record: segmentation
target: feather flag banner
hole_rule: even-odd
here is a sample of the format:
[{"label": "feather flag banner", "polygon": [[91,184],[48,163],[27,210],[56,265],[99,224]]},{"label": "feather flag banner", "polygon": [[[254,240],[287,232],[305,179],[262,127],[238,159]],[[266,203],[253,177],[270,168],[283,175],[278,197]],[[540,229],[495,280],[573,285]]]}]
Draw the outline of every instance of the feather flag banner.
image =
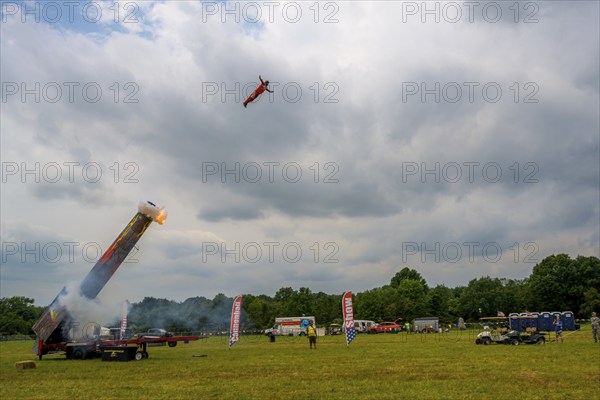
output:
[{"label": "feather flag banner", "polygon": [[348,291],[349,292],[345,292],[342,298],[342,305],[344,326],[344,330],[346,335],[347,346],[349,346],[356,336],[356,330],[354,324],[354,317],[352,299],[352,292]]},{"label": "feather flag banner", "polygon": [[239,339],[240,323],[241,308],[242,300],[242,296],[237,296],[233,302],[232,309],[230,327],[230,338],[229,345],[230,349]]}]

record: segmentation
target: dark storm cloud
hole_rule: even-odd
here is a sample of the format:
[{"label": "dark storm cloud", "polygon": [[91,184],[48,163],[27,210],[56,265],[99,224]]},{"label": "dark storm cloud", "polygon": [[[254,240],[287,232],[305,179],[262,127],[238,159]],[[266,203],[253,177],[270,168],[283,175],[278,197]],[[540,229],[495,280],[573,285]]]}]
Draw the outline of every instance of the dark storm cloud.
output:
[{"label": "dark storm cloud", "polygon": [[115,202],[111,195],[111,191],[101,184],[95,183],[86,183],[72,184],[65,182],[63,183],[41,183],[35,186],[33,190],[34,196],[38,198],[42,201],[63,200],[75,201],[81,204],[96,206],[105,205]]},{"label": "dark storm cloud", "polygon": [[219,208],[213,209],[200,210],[197,215],[198,218],[204,220],[211,222],[218,222],[226,219],[246,221],[258,219],[263,217],[263,214],[257,209],[247,206],[243,209],[234,206],[232,207],[225,207],[219,204]]},{"label": "dark storm cloud", "polygon": [[8,280],[36,282],[41,281],[57,284],[68,281],[74,275],[79,275],[83,272],[80,267],[89,263],[84,260],[82,250],[85,244],[54,231],[50,231],[41,226],[27,224],[23,225],[9,225],[3,224],[2,249],[0,256],[2,260],[2,278]]}]

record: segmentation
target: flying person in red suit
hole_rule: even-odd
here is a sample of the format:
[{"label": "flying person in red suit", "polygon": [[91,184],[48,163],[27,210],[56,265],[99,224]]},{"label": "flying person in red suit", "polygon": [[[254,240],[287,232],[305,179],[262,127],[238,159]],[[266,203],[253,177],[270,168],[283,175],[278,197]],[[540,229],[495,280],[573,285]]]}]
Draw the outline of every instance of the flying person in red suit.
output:
[{"label": "flying person in red suit", "polygon": [[265,90],[270,93],[274,92],[268,88],[269,82],[268,80],[264,82],[259,74],[259,78],[261,82],[261,83],[253,92],[244,102],[243,104],[246,109],[247,105],[247,104],[253,101],[261,95]]}]

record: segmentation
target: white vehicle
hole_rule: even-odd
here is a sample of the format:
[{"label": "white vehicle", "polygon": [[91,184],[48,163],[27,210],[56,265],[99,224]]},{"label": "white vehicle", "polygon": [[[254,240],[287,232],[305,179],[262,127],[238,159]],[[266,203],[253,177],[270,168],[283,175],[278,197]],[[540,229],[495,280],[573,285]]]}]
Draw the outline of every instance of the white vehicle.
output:
[{"label": "white vehicle", "polygon": [[316,326],[315,317],[311,316],[304,316],[302,317],[282,317],[276,318],[275,323],[271,328],[265,330],[265,335],[269,335],[296,336],[305,336],[308,327],[311,321]]},{"label": "white vehicle", "polygon": [[368,320],[354,320],[354,326],[357,332],[366,333],[369,327],[376,324],[374,321]]}]

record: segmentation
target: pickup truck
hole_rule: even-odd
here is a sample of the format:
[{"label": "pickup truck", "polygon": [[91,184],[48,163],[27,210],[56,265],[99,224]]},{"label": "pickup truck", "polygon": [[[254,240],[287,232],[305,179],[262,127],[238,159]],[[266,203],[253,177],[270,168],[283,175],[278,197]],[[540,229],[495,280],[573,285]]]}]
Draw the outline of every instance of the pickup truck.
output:
[{"label": "pickup truck", "polygon": [[138,337],[150,337],[148,336],[155,337],[171,337],[175,335],[171,332],[169,332],[164,329],[158,328],[152,328],[147,331],[148,332],[140,333],[139,332]]},{"label": "pickup truck", "polygon": [[[136,334],[138,338],[157,338],[168,337],[172,337],[175,335],[171,332],[169,332],[164,329],[160,328],[152,328],[145,332]],[[168,346],[171,347],[175,347],[177,344],[177,342],[168,342]]]}]

